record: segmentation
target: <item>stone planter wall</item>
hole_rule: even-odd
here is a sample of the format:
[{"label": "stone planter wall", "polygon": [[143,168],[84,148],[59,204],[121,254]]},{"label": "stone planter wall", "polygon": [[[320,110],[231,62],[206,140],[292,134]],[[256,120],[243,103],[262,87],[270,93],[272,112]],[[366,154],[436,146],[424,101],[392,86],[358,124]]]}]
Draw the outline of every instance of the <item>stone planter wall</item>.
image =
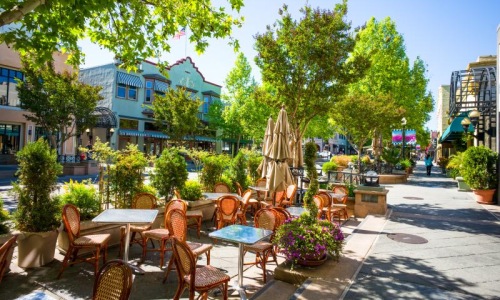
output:
[{"label": "stone planter wall", "polygon": [[355,191],[355,199],[354,212],[355,216],[363,218],[370,214],[386,215],[387,208],[386,197],[388,190],[384,188],[364,187],[359,186]]},{"label": "stone planter wall", "polygon": [[197,210],[202,211],[203,215],[203,221],[211,220],[212,217],[215,210],[215,206],[213,201],[211,200],[207,200],[203,200],[191,201],[187,201],[188,206],[188,210]]}]

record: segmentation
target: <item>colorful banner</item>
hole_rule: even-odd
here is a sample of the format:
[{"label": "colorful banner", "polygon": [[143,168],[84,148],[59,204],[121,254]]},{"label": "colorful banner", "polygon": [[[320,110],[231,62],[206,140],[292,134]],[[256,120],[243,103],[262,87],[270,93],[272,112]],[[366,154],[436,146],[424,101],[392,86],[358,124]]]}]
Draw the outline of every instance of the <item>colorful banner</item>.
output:
[{"label": "colorful banner", "polygon": [[[406,129],[405,132],[405,145],[415,145],[416,143],[416,130],[410,129]],[[394,145],[398,145],[402,143],[403,137],[403,133],[401,129],[397,129],[392,131],[392,142]]]}]

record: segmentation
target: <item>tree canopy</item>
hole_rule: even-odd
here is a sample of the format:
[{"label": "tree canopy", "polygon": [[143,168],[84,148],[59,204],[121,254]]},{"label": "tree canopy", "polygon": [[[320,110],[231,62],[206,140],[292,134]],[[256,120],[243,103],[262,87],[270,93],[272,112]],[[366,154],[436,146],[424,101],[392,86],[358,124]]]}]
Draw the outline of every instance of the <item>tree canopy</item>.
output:
[{"label": "tree canopy", "polygon": [[[88,0],[84,1],[66,0],[1,0],[0,8],[0,43],[5,42],[22,54],[29,52],[36,54],[38,63],[51,61],[54,50],[69,54],[69,63],[76,67],[82,63],[83,55],[77,44],[79,40],[86,38],[115,54],[123,63],[122,67],[134,68],[138,60],[151,57],[159,58],[162,52],[170,52],[169,37],[173,37],[181,28],[190,27],[189,39],[198,52],[203,52],[208,45],[208,38],[221,38],[230,37],[234,26],[240,27],[243,18],[230,15],[224,6],[215,7],[210,0],[187,1],[181,0],[144,0]],[[232,11],[238,12],[243,5],[243,0],[226,0]],[[238,49],[238,41],[231,38],[229,43]]]},{"label": "tree canopy", "polygon": [[48,137],[53,148],[59,148],[59,145],[71,137],[81,133],[86,128],[93,127],[95,120],[94,111],[97,105],[98,101],[103,99],[99,93],[102,87],[98,86],[91,86],[79,81],[77,75],[66,72],[62,73],[56,73],[52,63],[47,63],[45,67],[41,68],[34,66],[28,58],[23,58],[23,71],[26,76],[24,81],[19,80],[16,86],[21,103],[21,107],[30,113],[25,115],[26,119],[34,122],[44,130]]},{"label": "tree canopy", "polygon": [[263,85],[271,88],[270,92],[264,94],[260,99],[273,108],[278,108],[285,104],[295,142],[302,138],[309,123],[315,116],[327,114],[333,104],[347,92],[347,84],[360,78],[366,66],[366,60],[360,55],[348,61],[349,56],[355,45],[355,40],[349,23],[345,21],[347,10],[347,0],[335,6],[334,10],[311,9],[308,5],[301,9],[302,17],[299,21],[294,20],[288,11],[286,4],[279,12],[281,19],[271,26],[267,26],[267,32],[255,35],[258,54],[255,59],[257,66],[261,69]]}]

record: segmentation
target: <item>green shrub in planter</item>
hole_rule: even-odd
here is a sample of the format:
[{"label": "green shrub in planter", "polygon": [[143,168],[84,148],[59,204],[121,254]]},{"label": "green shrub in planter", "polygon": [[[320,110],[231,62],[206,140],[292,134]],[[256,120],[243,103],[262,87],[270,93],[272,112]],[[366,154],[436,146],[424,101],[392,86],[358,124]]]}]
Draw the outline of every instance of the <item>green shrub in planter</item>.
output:
[{"label": "green shrub in planter", "polygon": [[60,196],[61,202],[61,206],[64,206],[66,204],[73,204],[79,208],[80,216],[81,220],[90,220],[99,214],[100,210],[99,196],[98,192],[94,186],[90,184],[90,180],[88,181],[82,181],[81,183],[71,180],[63,186],[64,193]]},{"label": "green shrub in planter", "polygon": [[57,154],[55,150],[50,148],[47,142],[40,138],[38,141],[28,144],[16,154],[19,164],[17,173],[18,179],[14,186],[14,191],[18,196],[19,202],[18,207],[14,215],[17,229],[26,232],[44,232],[56,229],[60,224],[60,217],[61,213],[59,203],[57,197],[51,197],[51,193],[57,188],[57,176],[62,173],[62,166],[57,161]]},{"label": "green shrub in planter", "polygon": [[469,147],[463,154],[463,159],[460,168],[460,173],[464,179],[464,180],[473,190],[480,190],[497,189],[497,178],[496,167],[498,158],[496,153],[492,150],[483,146],[479,146],[477,147]]},{"label": "green shrub in planter", "polygon": [[[216,183],[221,181],[221,177],[227,165],[228,166],[230,162],[229,156],[222,154],[217,155],[212,155],[208,156],[203,159],[203,167],[202,171],[200,175],[200,180],[202,184],[205,191],[212,191]],[[233,185],[229,180],[229,186]]]},{"label": "green shrub in planter", "polygon": [[2,199],[0,199],[0,235],[8,233],[10,230],[9,226],[7,226],[7,222],[10,218],[9,214],[7,210],[3,209],[3,204],[4,204]]},{"label": "green shrub in planter", "polygon": [[399,161],[399,163],[403,169],[406,169],[412,167],[412,163],[409,159],[406,159]]},{"label": "green shrub in planter", "polygon": [[189,201],[195,201],[201,199],[203,195],[202,192],[202,186],[198,181],[194,180],[189,180],[185,182],[184,186],[180,189],[181,199]]},{"label": "green shrub in planter", "polygon": [[165,148],[160,157],[156,159],[154,171],[151,175],[151,180],[152,184],[158,191],[158,195],[165,197],[166,201],[169,201],[173,195],[174,189],[182,189],[188,177],[188,172],[186,168],[186,161],[177,148]]},{"label": "green shrub in planter", "polygon": [[324,174],[326,174],[330,171],[337,171],[338,166],[337,165],[334,161],[328,161],[330,162],[325,162],[322,166],[322,170]]},{"label": "green shrub in planter", "polygon": [[235,183],[237,182],[241,185],[244,190],[248,187],[247,182],[247,172],[246,168],[247,162],[247,158],[245,154],[240,150],[236,156],[231,160],[230,169],[230,177],[232,181],[231,187],[232,185],[233,189],[236,185]]}]

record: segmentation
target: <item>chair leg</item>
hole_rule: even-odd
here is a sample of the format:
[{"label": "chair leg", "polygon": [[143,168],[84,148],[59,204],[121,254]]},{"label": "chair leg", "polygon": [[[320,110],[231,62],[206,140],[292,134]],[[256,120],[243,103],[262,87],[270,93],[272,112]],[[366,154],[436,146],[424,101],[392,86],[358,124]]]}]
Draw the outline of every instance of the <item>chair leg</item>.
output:
[{"label": "chair leg", "polygon": [[210,265],[210,250],[209,250],[205,253],[206,255],[207,261],[207,265]]},{"label": "chair leg", "polygon": [[163,283],[165,283],[171,270],[172,270],[172,267],[175,262],[174,261],[173,254],[172,252],[172,257],[170,259],[164,276]]},{"label": "chair leg", "polygon": [[174,299],[180,299],[180,298],[186,287],[184,283],[184,282],[180,281],[182,282],[179,282],[178,287],[176,293],[174,297]]},{"label": "chair leg", "polygon": [[94,259],[94,275],[97,276],[99,269],[99,264],[101,248],[98,246],[96,250],[96,253]]},{"label": "chair leg", "polygon": [[222,285],[224,285],[223,292],[223,299],[226,300],[228,299],[228,282],[226,282]]},{"label": "chair leg", "polygon": [[60,279],[62,275],[63,272],[67,266],[68,262],[73,251],[73,247],[70,245],[63,260],[62,266],[60,271],[57,277],[57,279]]},{"label": "chair leg", "polygon": [[[142,251],[141,263],[142,262],[144,262],[147,250],[147,243],[149,239],[147,237],[143,237],[143,242],[142,244],[144,245]],[[153,244],[152,240],[151,241]]]}]

